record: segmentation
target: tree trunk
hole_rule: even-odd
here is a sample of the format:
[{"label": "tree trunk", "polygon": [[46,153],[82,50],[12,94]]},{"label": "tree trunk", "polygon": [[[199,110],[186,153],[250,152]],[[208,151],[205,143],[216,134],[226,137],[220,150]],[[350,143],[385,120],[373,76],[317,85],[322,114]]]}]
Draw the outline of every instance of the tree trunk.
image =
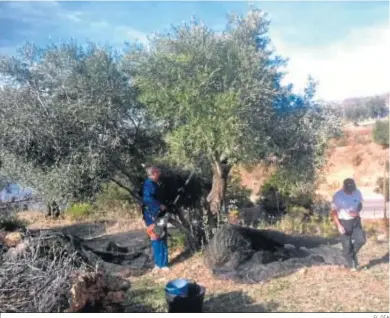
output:
[{"label": "tree trunk", "polygon": [[212,167],[213,175],[212,188],[207,198],[208,206],[209,204],[209,209],[212,215],[213,216],[219,219],[221,210],[223,206],[225,200],[225,196],[227,185],[227,180],[231,167],[231,166],[215,161]]},{"label": "tree trunk", "polygon": [[60,215],[60,210],[58,204],[54,201],[51,202],[47,204],[47,208],[46,217],[58,218]]}]

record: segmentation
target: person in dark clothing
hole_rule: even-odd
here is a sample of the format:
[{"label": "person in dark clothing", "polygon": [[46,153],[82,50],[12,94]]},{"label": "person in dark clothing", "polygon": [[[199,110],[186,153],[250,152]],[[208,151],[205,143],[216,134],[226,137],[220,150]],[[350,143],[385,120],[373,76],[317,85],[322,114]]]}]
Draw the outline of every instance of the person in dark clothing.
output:
[{"label": "person in dark clothing", "polygon": [[362,227],[360,215],[362,208],[363,199],[360,191],[356,187],[355,181],[352,179],[345,179],[343,185],[343,189],[339,190],[333,197],[332,204],[332,209],[331,213],[333,220],[336,225],[341,236],[341,241],[343,249],[344,255],[351,269],[355,271],[357,270],[359,266],[357,258],[357,254],[366,242],[365,234]]},{"label": "person in dark clothing", "polygon": [[[166,207],[160,202],[159,193],[159,185],[158,181],[160,177],[160,170],[156,167],[151,167],[147,169],[148,179],[144,182],[143,191],[143,215],[145,224],[148,228],[153,225],[157,218],[160,213],[166,211]],[[167,235],[165,235],[163,239],[157,238],[152,236],[151,239],[152,246],[155,265],[155,269],[160,269],[165,271],[169,270],[168,265],[168,252]]]}]

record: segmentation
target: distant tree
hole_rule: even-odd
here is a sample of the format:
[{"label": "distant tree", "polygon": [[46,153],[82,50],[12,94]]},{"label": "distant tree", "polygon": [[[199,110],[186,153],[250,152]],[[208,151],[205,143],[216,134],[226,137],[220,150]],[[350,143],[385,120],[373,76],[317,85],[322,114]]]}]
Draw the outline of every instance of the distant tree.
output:
[{"label": "distant tree", "polygon": [[389,120],[384,120],[386,121],[377,121],[375,124],[373,131],[373,138],[376,143],[381,145],[385,147],[389,147]]},{"label": "distant tree", "polygon": [[368,100],[366,104],[367,109],[368,107],[369,114],[371,118],[381,118],[387,115],[388,111],[388,107],[386,104],[386,100],[377,96],[378,97],[373,97]]},{"label": "distant tree", "polygon": [[388,96],[373,96],[375,97],[353,99],[352,101],[346,102],[341,106],[343,109],[341,113],[346,120],[354,122],[371,118],[382,118],[388,115],[389,112],[388,107]]}]

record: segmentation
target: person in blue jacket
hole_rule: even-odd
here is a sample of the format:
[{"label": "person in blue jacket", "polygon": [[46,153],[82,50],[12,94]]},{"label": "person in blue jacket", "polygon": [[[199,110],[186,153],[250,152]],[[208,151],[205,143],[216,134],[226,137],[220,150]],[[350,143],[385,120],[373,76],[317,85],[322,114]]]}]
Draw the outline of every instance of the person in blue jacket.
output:
[{"label": "person in blue jacket", "polygon": [[[147,169],[147,173],[148,177],[143,186],[143,215],[146,226],[148,227],[154,223],[157,217],[161,211],[166,211],[166,207],[160,202],[159,193],[159,183],[158,183],[161,173],[158,168],[153,166]],[[163,239],[151,239],[153,254],[155,265],[155,269],[160,269],[165,271],[169,270],[168,265],[168,254],[167,235],[165,235]]]}]

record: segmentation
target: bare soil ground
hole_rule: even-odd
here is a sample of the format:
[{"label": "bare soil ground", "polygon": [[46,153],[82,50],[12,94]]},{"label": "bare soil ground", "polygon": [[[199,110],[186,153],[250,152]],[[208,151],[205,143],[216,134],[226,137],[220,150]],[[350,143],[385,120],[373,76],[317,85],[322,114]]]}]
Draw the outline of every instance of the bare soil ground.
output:
[{"label": "bare soil ground", "polygon": [[[163,312],[167,310],[164,291],[165,284],[170,280],[178,278],[184,278],[193,280],[206,288],[206,294],[204,312],[389,312],[389,241],[378,242],[374,234],[360,252],[360,263],[367,269],[355,272],[340,267],[326,266],[314,267],[302,270],[296,273],[260,284],[249,285],[239,284],[226,280],[220,280],[214,277],[204,264],[202,254],[198,254],[188,257],[184,254],[180,258],[181,250],[171,251],[170,259],[174,261],[169,272],[150,272],[142,276],[129,278],[132,284],[128,312]],[[26,212],[19,216],[32,222],[30,228],[43,228],[56,227],[74,224],[71,220],[49,221],[37,213]],[[143,228],[141,220],[123,220],[109,223],[100,234],[125,232]]]},{"label": "bare soil ground", "polygon": [[325,266],[309,268],[285,277],[278,278],[262,284],[247,285],[216,279],[205,266],[201,254],[196,255],[191,258],[172,266],[171,272],[165,273],[150,273],[138,278],[131,279],[134,296],[141,292],[144,296],[144,307],[137,305],[136,311],[166,311],[163,289],[165,284],[171,279],[182,278],[193,280],[206,288],[205,312],[389,312],[389,263],[388,242],[380,243],[370,240],[362,250],[360,255],[361,265],[369,267],[356,273],[340,267]]},{"label": "bare soil ground", "polygon": [[[325,199],[329,200],[335,191],[340,188],[344,179],[350,177],[354,178],[359,188],[365,197],[375,195],[376,182],[378,178],[383,176],[384,169],[383,162],[389,155],[389,149],[385,149],[379,145],[375,144],[372,138],[372,124],[371,126],[357,127],[350,126],[344,128],[344,135],[336,140],[332,140],[327,154],[328,159],[326,164],[322,171],[324,176],[318,186],[317,193]],[[267,168],[259,164],[249,170],[239,166],[238,170],[241,177],[241,184],[251,190],[253,198],[256,198],[261,186],[270,176],[274,170],[273,168]]]}]

